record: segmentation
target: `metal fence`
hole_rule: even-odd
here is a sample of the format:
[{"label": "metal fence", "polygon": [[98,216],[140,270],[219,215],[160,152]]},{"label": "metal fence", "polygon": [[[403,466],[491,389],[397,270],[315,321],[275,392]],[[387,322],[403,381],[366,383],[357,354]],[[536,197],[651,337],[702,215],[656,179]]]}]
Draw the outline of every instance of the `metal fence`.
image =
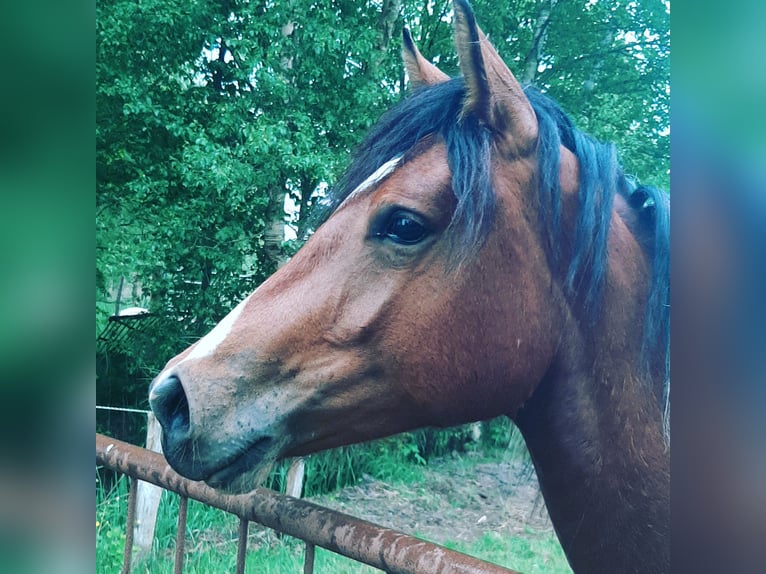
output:
[{"label": "metal fence", "polygon": [[351,516],[269,490],[260,488],[243,495],[224,494],[209,487],[203,483],[186,479],[171,469],[162,455],[100,434],[96,434],[96,460],[98,464],[131,477],[125,545],[122,573],[130,573],[135,516],[136,486],[139,479],[179,494],[180,498],[175,558],[174,574],[182,574],[188,498],[191,498],[235,515],[240,518],[236,574],[244,573],[247,544],[248,526],[251,521],[304,541],[306,545],[304,574],[313,574],[315,546],[319,546],[391,574],[519,574],[513,571]]}]

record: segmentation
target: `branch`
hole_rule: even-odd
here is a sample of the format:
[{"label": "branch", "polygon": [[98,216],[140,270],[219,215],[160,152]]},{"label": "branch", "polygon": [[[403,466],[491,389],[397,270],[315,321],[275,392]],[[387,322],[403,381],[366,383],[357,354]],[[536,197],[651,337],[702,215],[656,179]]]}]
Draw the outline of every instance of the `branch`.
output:
[{"label": "branch", "polygon": [[[431,53],[434,41],[436,37],[436,33],[443,21],[443,19],[452,5],[451,1],[447,0],[442,4],[442,9],[438,17],[435,21],[435,23],[428,40],[428,44],[426,49],[426,53]],[[422,25],[423,19],[421,16],[421,26],[422,33],[421,41],[425,36],[425,30],[423,24]],[[425,0],[424,9],[427,13],[428,0]]]},{"label": "branch", "polygon": [[393,36],[394,25],[399,15],[402,5],[402,0],[383,0],[381,10],[377,24],[379,34],[378,49],[384,53],[387,49],[389,44]]},{"label": "branch", "polygon": [[532,83],[535,78],[540,59],[545,43],[545,37],[552,13],[558,3],[558,0],[549,0],[548,6],[541,2],[540,9],[536,22],[531,46],[524,59],[523,70],[520,80],[522,84]]},{"label": "branch", "polygon": [[624,44],[610,49],[597,52],[591,52],[586,54],[582,54],[562,61],[563,63],[572,62],[579,62],[585,60],[596,58],[600,58],[607,55],[615,53],[619,53],[630,50],[635,47],[640,47],[663,46],[664,44],[661,38],[656,40],[638,41]]}]

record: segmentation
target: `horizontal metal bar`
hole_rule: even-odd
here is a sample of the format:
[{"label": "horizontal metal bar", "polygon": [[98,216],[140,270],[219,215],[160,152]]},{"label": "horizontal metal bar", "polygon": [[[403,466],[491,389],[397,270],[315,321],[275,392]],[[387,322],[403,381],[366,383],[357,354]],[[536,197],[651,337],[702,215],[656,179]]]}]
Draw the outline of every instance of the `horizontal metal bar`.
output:
[{"label": "horizontal metal bar", "polygon": [[175,472],[160,454],[96,433],[96,459],[99,464],[202,502],[284,533],[393,574],[519,574],[513,571],[351,516],[262,488],[240,495],[221,493],[201,482],[188,480]]}]

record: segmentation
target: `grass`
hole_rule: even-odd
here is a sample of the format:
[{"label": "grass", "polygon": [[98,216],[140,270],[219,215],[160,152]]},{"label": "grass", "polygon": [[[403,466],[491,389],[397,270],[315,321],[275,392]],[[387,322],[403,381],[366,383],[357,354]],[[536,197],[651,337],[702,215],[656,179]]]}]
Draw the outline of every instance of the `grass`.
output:
[{"label": "grass", "polygon": [[[448,448],[448,443],[439,434],[427,435],[411,433],[371,444],[338,449],[307,458],[307,479],[305,490],[308,495],[330,492],[347,484],[355,484],[365,473],[391,484],[422,484],[427,455],[422,445],[430,440],[431,455],[439,456],[438,447]],[[235,571],[238,518],[190,499],[185,544],[184,573],[189,574],[205,574]],[[447,547],[529,574],[572,574],[553,533],[526,532],[522,537],[510,537],[491,532],[471,543],[446,543]],[[97,474],[96,544],[97,574],[111,574],[120,571],[125,538],[125,518],[127,513],[128,481],[123,476],[107,491]],[[304,543],[256,525],[250,524],[246,573],[265,573],[302,572],[304,557]],[[158,514],[154,543],[150,557],[142,563],[134,559],[132,571],[136,573],[170,574],[173,570],[178,504],[178,495],[164,491]],[[380,571],[317,547],[315,561],[315,573],[371,573]],[[286,473],[286,466],[280,466],[273,472],[269,486],[279,490]],[[493,432],[501,435],[504,431],[501,427]],[[504,452],[508,453],[506,442]]]},{"label": "grass", "polygon": [[[235,571],[238,518],[190,499],[189,503],[184,568],[185,574],[206,574]],[[571,574],[562,551],[553,533],[540,534],[529,531],[525,537],[509,537],[490,532],[472,543],[445,543],[449,548],[529,574]],[[115,487],[107,493],[100,489],[97,498],[96,573],[111,574],[120,570],[124,545],[124,530],[127,507],[127,480],[121,478]],[[302,571],[304,558],[304,542],[286,536],[280,537],[272,531],[251,523],[245,572],[264,574]],[[165,491],[159,512],[152,556],[142,564],[134,561],[133,573],[172,574],[176,531],[178,496]],[[320,548],[316,548],[315,573],[359,574],[376,573],[380,571]]]},{"label": "grass", "polygon": [[573,574],[557,539],[553,533],[538,533],[527,530],[527,536],[521,537],[512,537],[502,536],[497,533],[491,532],[486,533],[483,537],[469,544],[447,542],[444,546],[499,565],[516,570],[525,574]]},{"label": "grass", "polygon": [[[184,574],[208,574],[234,571],[236,563],[238,518],[232,515],[190,499],[188,508]],[[123,476],[108,493],[99,485],[97,496],[96,542],[96,574],[112,574],[120,571],[125,540],[125,518],[127,511],[128,482]],[[273,531],[250,524],[246,573],[281,574],[287,572],[302,572],[305,546],[302,541],[286,536],[280,537]],[[134,558],[132,573],[169,574],[173,573],[177,514],[178,510],[178,495],[164,491],[158,514],[152,555],[142,562]],[[315,559],[315,573],[379,573],[378,570],[317,547]]]}]

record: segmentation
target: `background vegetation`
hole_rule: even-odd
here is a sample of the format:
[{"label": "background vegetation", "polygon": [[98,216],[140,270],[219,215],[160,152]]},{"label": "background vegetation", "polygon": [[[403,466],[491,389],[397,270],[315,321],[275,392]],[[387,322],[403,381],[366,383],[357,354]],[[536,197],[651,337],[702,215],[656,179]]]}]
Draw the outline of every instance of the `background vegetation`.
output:
[{"label": "background vegetation", "polygon": [[[207,332],[236,302],[254,289],[301,245],[315,199],[338,178],[358,142],[380,114],[405,95],[407,86],[400,61],[400,35],[406,22],[423,54],[451,75],[457,74],[449,0],[286,0],[279,2],[228,0],[98,0],[96,36],[96,332],[103,333],[117,302],[149,308],[156,320],[135,324],[128,338],[98,342],[97,403],[146,408],[146,385],[167,359]],[[534,84],[557,99],[582,129],[617,144],[627,173],[643,182],[669,187],[669,3],[656,0],[512,0],[501,2],[474,0],[478,21],[522,82]],[[472,427],[445,431],[419,431],[367,446],[341,449],[310,461],[306,488],[313,493],[343,485],[380,464],[422,463],[430,456],[471,447]],[[118,424],[113,415],[99,414],[99,428],[141,441],[140,424]],[[488,447],[507,446],[510,432],[507,422],[484,423],[483,440]],[[284,468],[272,475],[272,486],[279,486]]]},{"label": "background vegetation", "polygon": [[[405,1],[401,0],[287,0],[280,2],[229,0],[100,0],[97,4],[96,321],[99,332],[112,309],[120,279],[125,278],[123,301],[140,304],[169,319],[148,346],[128,350],[147,373],[154,372],[169,357],[209,330],[238,300],[255,288],[297,247],[284,244],[283,225],[287,218],[301,237],[316,194],[337,180],[353,149],[376,118],[406,93],[400,57],[400,33],[406,21],[423,53],[451,74],[458,73],[451,32],[451,7],[448,0]],[[579,126],[598,137],[618,143],[627,172],[642,181],[669,187],[669,4],[655,0],[519,0],[504,2],[474,1],[479,22],[520,78],[550,93],[568,110]],[[299,208],[292,216],[285,215],[285,198]]]}]

